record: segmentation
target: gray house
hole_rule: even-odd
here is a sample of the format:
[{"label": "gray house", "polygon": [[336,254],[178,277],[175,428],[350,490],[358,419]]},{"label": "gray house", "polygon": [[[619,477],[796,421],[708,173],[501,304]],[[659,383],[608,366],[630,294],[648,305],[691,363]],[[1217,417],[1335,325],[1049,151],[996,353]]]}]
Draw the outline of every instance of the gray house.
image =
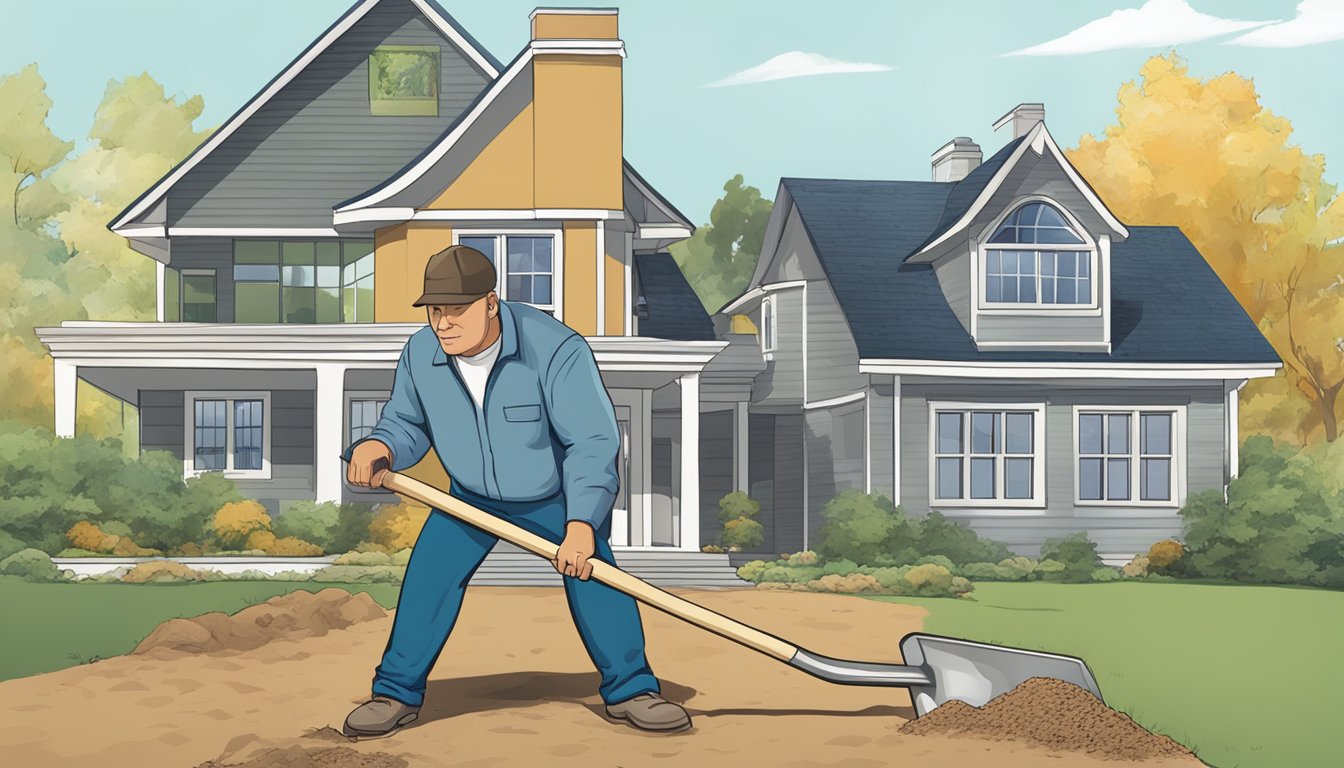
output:
[{"label": "gray house", "polygon": [[812,546],[827,502],[845,488],[884,493],[917,517],[935,510],[1025,554],[1034,554],[1046,538],[1085,530],[1108,562],[1122,561],[1181,530],[1180,506],[1191,493],[1224,488],[1238,466],[1237,394],[1249,378],[1273,375],[1281,360],[1207,263],[1177,228],[1129,226],[1119,221],[1065,157],[1046,128],[1042,104],[1022,104],[995,124],[1012,130],[1011,141],[986,161],[972,140],[958,137],[932,155],[932,181],[781,180],[758,267],[746,291],[719,311],[715,324],[725,331],[732,315],[750,315],[759,336],[722,335],[734,345],[758,345],[765,367],[753,381],[747,423],[750,491],[768,507],[766,551],[784,552]]}]

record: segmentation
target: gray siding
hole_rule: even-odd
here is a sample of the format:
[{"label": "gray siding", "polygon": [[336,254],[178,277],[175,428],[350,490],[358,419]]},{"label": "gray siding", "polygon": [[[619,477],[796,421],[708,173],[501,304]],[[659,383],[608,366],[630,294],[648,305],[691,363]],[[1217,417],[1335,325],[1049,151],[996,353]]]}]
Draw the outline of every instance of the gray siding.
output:
[{"label": "gray siding", "polygon": [[970,332],[970,313],[971,309],[969,256],[964,253],[941,258],[934,265],[934,270],[944,296],[963,328]]},{"label": "gray siding", "polygon": [[700,511],[700,540],[702,545],[719,542],[723,527],[719,519],[719,501],[733,490],[733,431],[735,427],[735,415],[732,410],[701,413],[700,419],[700,452],[699,461],[701,500]]},{"label": "gray siding", "polygon": [[893,377],[873,375],[867,391],[867,404],[869,429],[868,444],[868,460],[872,492],[884,494],[889,498],[894,498],[894,458],[893,454],[894,388]]},{"label": "gray siding", "polygon": [[807,310],[806,351],[807,401],[816,402],[852,394],[861,390],[866,382],[858,372],[859,355],[847,321],[836,297],[826,280],[809,281],[806,292]]},{"label": "gray siding", "polygon": [[168,451],[179,460],[184,460],[184,395],[182,391],[166,391],[140,390],[138,402],[141,452],[161,450]]},{"label": "gray siding", "polygon": [[1007,208],[1013,207],[1018,199],[1032,195],[1041,195],[1051,199],[1074,215],[1095,238],[1099,233],[1110,232],[1109,227],[1078,188],[1068,177],[1062,166],[1049,153],[1038,156],[1029,148],[970,225],[969,230],[975,237]]},{"label": "gray siding", "polygon": [[170,268],[179,270],[188,269],[210,269],[215,271],[216,287],[217,322],[229,323],[234,321],[234,290],[232,240],[227,238],[180,238],[173,241],[170,248]]},{"label": "gray siding", "polygon": [[[796,404],[801,402],[803,395],[803,357],[802,352],[803,290],[799,288],[772,291],[777,327],[777,348],[761,373],[756,378],[752,393],[752,403]],[[758,306],[751,319],[761,328],[761,314]]]},{"label": "gray siding", "polygon": [[1186,441],[1183,447],[1187,496],[1224,487],[1225,416],[1222,382],[1157,385],[1131,382],[1057,383],[1042,385],[1009,381],[992,383],[913,381],[908,377],[902,381],[901,422],[901,505],[912,515],[921,516],[929,513],[929,401],[984,402],[1045,402],[1045,509],[1021,510],[1021,515],[1007,509],[993,515],[950,507],[939,510],[988,537],[1000,540],[1024,554],[1035,554],[1045,538],[1085,530],[1103,553],[1128,554],[1142,551],[1158,539],[1181,535],[1181,519],[1174,507],[1075,505],[1074,406],[1184,405],[1186,409]]},{"label": "gray siding", "polygon": [[824,509],[829,502],[844,491],[854,489],[864,491],[866,483],[864,460],[864,404],[860,402],[832,408],[807,411],[804,415],[806,455],[807,546],[815,548],[819,531],[824,521]]},{"label": "gray siding", "polygon": [[977,318],[977,341],[1022,341],[1029,342],[1062,341],[1070,342],[1087,341],[1102,343],[1105,337],[1105,324],[1102,316],[1075,316],[1063,317],[1044,315],[1002,315],[982,313]]},{"label": "gray siding", "polygon": [[752,413],[749,417],[749,470],[750,496],[762,504],[758,519],[764,528],[763,552],[790,553],[803,549],[804,489],[803,418],[801,413],[783,414],[768,414]]},{"label": "gray siding", "polygon": [[[390,0],[379,5],[321,55],[171,189],[168,199],[168,226],[232,226],[331,227],[331,207],[384,181],[428,146],[467,107],[487,83],[486,78],[406,0]],[[368,92],[368,55],[381,44],[440,46],[441,54],[438,117],[371,116]]]}]

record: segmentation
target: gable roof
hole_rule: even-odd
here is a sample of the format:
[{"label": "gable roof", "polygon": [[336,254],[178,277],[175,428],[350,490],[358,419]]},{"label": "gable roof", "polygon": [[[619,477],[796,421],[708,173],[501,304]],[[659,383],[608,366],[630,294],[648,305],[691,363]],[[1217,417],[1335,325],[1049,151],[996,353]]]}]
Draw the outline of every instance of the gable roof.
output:
[{"label": "gable roof", "polygon": [[639,318],[639,335],[675,340],[712,340],[716,338],[712,322],[701,301],[689,284],[680,268],[668,252],[649,254],[637,254],[634,259],[634,274],[647,305],[648,316]]},{"label": "gable roof", "polygon": [[942,215],[926,240],[908,254],[906,258],[923,249],[952,228],[970,209],[999,170],[1022,142],[1025,137],[1020,137],[1011,141],[992,156],[974,169],[961,180],[954,182],[942,182],[951,186]]},{"label": "gable roof", "polygon": [[788,178],[783,180],[851,329],[861,358],[956,361],[1235,364],[1281,362],[1275,351],[1191,242],[1176,227],[1130,227],[1127,240],[1111,244],[1112,348],[1111,353],[1058,350],[1020,351],[981,351],[949,306],[931,265],[904,263],[904,257],[942,223],[956,185],[944,182],[848,181]]},{"label": "gable roof", "polygon": [[[225,121],[223,125],[155,184],[139,196],[107,226],[115,231],[136,220],[158,203],[173,185],[206,158],[319,56],[379,4],[388,0],[361,0],[348,9],[253,97]],[[496,79],[503,65],[491,55],[434,0],[403,0],[412,4],[443,34],[464,52],[470,61],[489,78]]]}]

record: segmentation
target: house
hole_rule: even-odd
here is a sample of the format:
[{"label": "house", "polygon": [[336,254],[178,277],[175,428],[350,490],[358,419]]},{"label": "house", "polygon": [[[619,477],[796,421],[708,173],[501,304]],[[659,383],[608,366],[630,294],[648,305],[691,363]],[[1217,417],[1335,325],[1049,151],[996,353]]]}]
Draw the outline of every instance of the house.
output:
[{"label": "house", "polygon": [[[1042,104],[1021,104],[994,124],[1011,130],[1011,140],[986,161],[975,142],[960,136],[933,153],[930,181],[867,181],[785,178],[779,186],[760,261],[746,291],[719,311],[715,324],[732,345],[760,348],[766,366],[753,383],[747,420],[750,492],[768,508],[766,551],[787,552],[814,544],[826,502],[846,488],[884,493],[916,517],[936,511],[1024,554],[1035,554],[1046,538],[1085,530],[1107,562],[1123,561],[1182,529],[1178,510],[1190,493],[1225,488],[1238,466],[1237,394],[1248,379],[1272,375],[1282,362],[1199,252],[1176,227],[1127,226],[1116,217],[1066,158],[1045,126]],[[759,329],[759,339],[730,333],[729,319],[747,314]]]},{"label": "house", "polygon": [[[715,338],[713,324],[665,248],[691,235],[694,226],[623,158],[623,44],[616,9],[537,9],[530,15],[530,41],[507,65],[494,58],[432,0],[362,0],[349,9],[191,154],[108,225],[158,266],[158,318],[151,323],[73,322],[37,330],[55,360],[56,434],[74,434],[76,382],[81,379],[140,409],[141,450],[167,450],[182,460],[184,476],[219,470],[278,515],[291,500],[397,501],[389,492],[348,486],[339,453],[372,428],[390,391],[395,364],[406,339],[426,322],[423,308],[414,308],[428,256],[454,243],[471,244],[496,260],[501,298],[542,308],[584,335],[593,347],[624,438],[613,540],[620,548],[700,551],[699,504],[682,510],[678,498],[700,499],[699,472],[677,473],[676,466],[698,466],[700,410],[738,396],[744,415],[750,380],[703,386],[700,376],[729,342]],[[447,477],[433,452],[406,474],[447,488]],[[755,353],[744,364],[752,371],[763,365]]]}]

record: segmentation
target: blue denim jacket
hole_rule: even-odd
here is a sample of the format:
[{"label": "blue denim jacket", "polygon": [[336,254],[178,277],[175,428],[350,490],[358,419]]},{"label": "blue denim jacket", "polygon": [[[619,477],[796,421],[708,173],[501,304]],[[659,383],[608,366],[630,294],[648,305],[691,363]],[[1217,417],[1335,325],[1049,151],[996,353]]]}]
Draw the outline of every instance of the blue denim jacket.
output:
[{"label": "blue denim jacket", "polygon": [[370,435],[348,446],[342,455],[348,460],[357,443],[374,438],[390,447],[394,472],[416,465],[432,446],[453,482],[476,494],[505,501],[533,501],[564,493],[567,520],[581,520],[597,528],[609,519],[618,485],[619,436],[613,405],[601,380],[592,351],[583,337],[556,319],[528,305],[500,301],[501,349],[486,384],[482,409],[478,407],[429,325],[413,334],[404,347],[396,369],[392,393]]}]

